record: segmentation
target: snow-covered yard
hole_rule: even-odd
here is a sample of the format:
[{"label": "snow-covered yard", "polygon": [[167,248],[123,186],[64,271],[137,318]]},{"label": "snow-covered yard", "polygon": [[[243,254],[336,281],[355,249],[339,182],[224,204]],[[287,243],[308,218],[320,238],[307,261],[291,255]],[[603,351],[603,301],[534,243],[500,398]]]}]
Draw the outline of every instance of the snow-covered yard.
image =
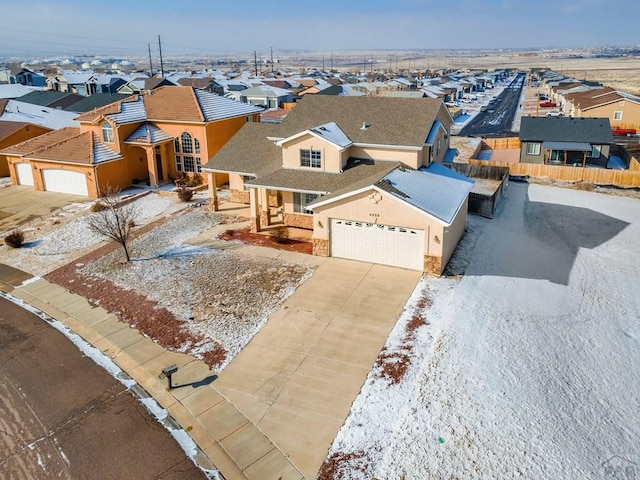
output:
[{"label": "snow-covered yard", "polygon": [[[469,231],[452,265],[453,273],[465,273],[462,277],[425,278],[420,282],[337,437],[325,466],[326,478],[370,479],[483,478],[637,478],[640,474],[640,370],[640,296],[638,292],[640,261],[636,248],[640,237],[640,200],[538,185],[511,184],[494,220],[469,217]],[[409,364],[400,382],[394,383],[388,362]],[[416,317],[426,324],[414,330]]]},{"label": "snow-covered yard", "polygon": [[[120,246],[107,254],[96,250],[105,239],[89,229],[87,220],[90,204],[77,205],[70,211],[57,213],[38,227],[25,228],[28,243],[18,250],[2,245],[2,261],[40,276],[50,275],[54,281],[115,313],[167,348],[201,356],[217,370],[224,368],[250,340],[288,296],[313,273],[313,267],[295,264],[272,258],[244,255],[230,251],[191,246],[188,241],[215,226],[236,219],[203,207],[189,207],[174,197],[151,194],[135,200],[137,214],[134,221],[141,227],[156,220],[160,223],[128,243],[133,261],[126,263]],[[202,203],[196,198],[195,205]]]}]

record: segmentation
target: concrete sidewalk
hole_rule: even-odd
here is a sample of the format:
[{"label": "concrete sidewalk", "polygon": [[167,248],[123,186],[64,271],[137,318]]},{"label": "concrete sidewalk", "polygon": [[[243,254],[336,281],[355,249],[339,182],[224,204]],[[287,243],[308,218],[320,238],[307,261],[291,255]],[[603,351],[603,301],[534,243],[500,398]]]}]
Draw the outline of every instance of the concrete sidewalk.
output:
[{"label": "concrete sidewalk", "polygon": [[[31,276],[10,267],[0,266],[0,289],[30,304],[60,321],[111,358],[155,399],[189,434],[203,451],[199,461],[204,468],[217,468],[226,479],[314,479],[326,454],[399,314],[420,277],[420,272],[330,258],[322,258],[244,245],[234,245],[243,254],[272,256],[292,261],[313,262],[318,269],[284,304],[245,348],[218,377],[212,373],[207,365],[191,356],[167,351],[103,309],[90,304],[87,300],[40,278],[23,284]],[[177,363],[179,370],[173,377],[174,389],[167,390],[166,381],[158,377],[162,367]],[[194,242],[212,247],[216,241],[202,238]]]}]

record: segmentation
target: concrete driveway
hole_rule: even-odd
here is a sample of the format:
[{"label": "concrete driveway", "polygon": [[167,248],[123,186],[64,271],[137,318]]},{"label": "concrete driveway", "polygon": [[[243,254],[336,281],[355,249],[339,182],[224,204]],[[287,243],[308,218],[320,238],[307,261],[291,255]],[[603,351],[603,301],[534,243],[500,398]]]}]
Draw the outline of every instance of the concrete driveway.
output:
[{"label": "concrete driveway", "polygon": [[[421,276],[421,272],[334,258],[312,258],[320,263],[313,276],[297,289],[238,356],[224,370],[214,384],[215,388],[263,432],[306,478],[315,478],[332,442],[350,411],[351,407],[399,315]],[[246,445],[254,444],[248,435],[243,441]]]},{"label": "concrete driveway", "polygon": [[20,185],[0,188],[0,234],[7,232],[20,226],[44,216],[71,203],[86,202],[89,198],[76,195],[71,195],[67,194],[34,190],[33,187]]}]

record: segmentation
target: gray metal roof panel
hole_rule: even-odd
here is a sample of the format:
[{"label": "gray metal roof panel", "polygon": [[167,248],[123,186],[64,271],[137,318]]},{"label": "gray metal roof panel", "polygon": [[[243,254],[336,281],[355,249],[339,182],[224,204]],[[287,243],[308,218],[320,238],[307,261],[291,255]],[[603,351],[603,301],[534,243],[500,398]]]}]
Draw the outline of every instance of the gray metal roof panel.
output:
[{"label": "gray metal roof panel", "polygon": [[[457,213],[469,194],[473,185],[473,181],[468,181],[443,174],[442,168],[447,168],[436,164],[431,164],[430,166],[420,170],[397,168],[381,179],[376,185],[391,194],[448,224],[452,223]],[[438,165],[431,169],[431,165]]]},{"label": "gray metal roof panel", "polygon": [[577,151],[591,151],[592,147],[589,143],[579,142],[543,142],[542,147],[544,149],[558,150]]}]

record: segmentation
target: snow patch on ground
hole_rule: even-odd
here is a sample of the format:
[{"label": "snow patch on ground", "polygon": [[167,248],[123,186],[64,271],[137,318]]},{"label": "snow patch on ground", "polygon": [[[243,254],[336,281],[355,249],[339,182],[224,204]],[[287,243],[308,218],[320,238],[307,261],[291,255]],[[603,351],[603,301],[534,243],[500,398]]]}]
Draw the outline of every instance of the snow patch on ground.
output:
[{"label": "snow patch on ground", "polygon": [[[347,459],[335,479],[395,478],[416,479],[435,478],[604,478],[616,458],[632,466],[638,475],[640,435],[639,403],[640,393],[640,371],[632,366],[640,364],[640,297],[636,293],[640,267],[636,241],[640,234],[640,201],[574,190],[512,184],[492,220],[470,218],[474,237],[462,244],[463,260],[455,259],[456,269],[465,272],[464,277],[422,279],[390,337],[385,348],[397,349],[421,292],[428,292],[434,303],[423,311],[430,324],[418,329],[411,352],[411,364],[400,384],[392,384],[372,370],[329,454]],[[624,226],[608,238],[601,238],[601,231],[622,221]],[[554,213],[565,223],[560,230],[549,230]],[[531,215],[537,209],[548,215]]]},{"label": "snow patch on ground", "polygon": [[186,324],[191,332],[219,342],[228,352],[226,360],[219,368],[224,368],[266,322],[271,314],[314,272],[312,267],[287,263],[277,259],[253,256],[245,256],[229,251],[202,248],[183,243],[220,223],[222,216],[202,209],[193,209],[145,234],[130,244],[133,262],[121,262],[122,254],[120,249],[81,268],[82,274],[108,280],[120,287],[138,292],[165,308]]}]

